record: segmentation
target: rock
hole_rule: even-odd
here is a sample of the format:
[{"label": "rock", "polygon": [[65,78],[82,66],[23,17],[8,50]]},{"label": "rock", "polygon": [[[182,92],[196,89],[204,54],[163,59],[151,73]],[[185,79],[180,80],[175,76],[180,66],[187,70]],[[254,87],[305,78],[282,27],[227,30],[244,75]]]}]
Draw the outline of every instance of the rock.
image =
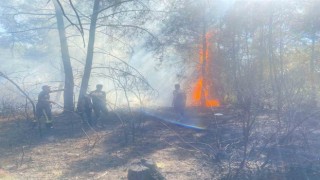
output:
[{"label": "rock", "polygon": [[132,163],[128,171],[128,175],[127,176],[128,180],[163,180],[165,179],[158,170],[155,164],[150,160],[146,160],[142,159],[142,160]]},{"label": "rock", "polygon": [[152,177],[152,173],[151,171],[149,167],[148,169],[148,167],[136,164],[137,165],[131,165],[130,169],[128,171],[128,180],[156,180]]}]

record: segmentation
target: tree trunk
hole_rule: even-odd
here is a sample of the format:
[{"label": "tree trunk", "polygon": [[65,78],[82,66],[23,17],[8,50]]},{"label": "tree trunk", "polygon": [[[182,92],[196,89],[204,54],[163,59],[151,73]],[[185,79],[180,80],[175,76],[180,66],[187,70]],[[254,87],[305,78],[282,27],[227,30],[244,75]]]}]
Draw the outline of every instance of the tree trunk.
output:
[{"label": "tree trunk", "polygon": [[201,107],[205,107],[206,105],[206,94],[205,94],[207,86],[207,71],[206,73],[207,60],[208,56],[207,58],[208,51],[207,46],[207,27],[205,19],[203,23],[202,41],[202,58],[201,71],[202,81],[201,98]]},{"label": "tree trunk", "polygon": [[70,59],[67,41],[64,23],[63,16],[62,12],[56,0],[53,1],[54,4],[57,22],[57,25],[59,33],[60,42],[62,59],[64,70],[65,77],[64,92],[64,111],[73,111],[74,109],[74,102],[73,98],[74,82],[72,67]]},{"label": "tree trunk", "polygon": [[316,102],[315,100],[317,97],[315,82],[315,50],[316,38],[316,34],[315,27],[313,27],[312,30],[312,43],[311,50],[310,67],[311,84],[311,100],[313,104],[316,104]]},{"label": "tree trunk", "polygon": [[86,94],[88,87],[91,71],[93,60],[94,47],[95,37],[96,25],[98,14],[98,13],[100,6],[100,0],[96,0],[94,1],[93,12],[91,18],[90,28],[89,33],[89,39],[88,43],[87,54],[84,72],[82,79],[79,96],[78,103],[78,108],[79,106],[79,102],[80,102],[82,97]]}]

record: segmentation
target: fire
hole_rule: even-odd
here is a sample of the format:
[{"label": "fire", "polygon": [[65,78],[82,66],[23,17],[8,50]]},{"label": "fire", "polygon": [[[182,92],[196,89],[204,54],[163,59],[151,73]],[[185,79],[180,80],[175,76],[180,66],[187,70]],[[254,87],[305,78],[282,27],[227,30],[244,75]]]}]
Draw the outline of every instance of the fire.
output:
[{"label": "fire", "polygon": [[200,80],[199,78],[194,88],[192,96],[192,99],[195,103],[195,105],[197,101],[198,102],[200,103],[201,102],[201,98],[202,92],[201,94],[203,83],[203,79],[200,78]]},{"label": "fire", "polygon": [[192,105],[198,106],[202,105],[201,104],[203,93],[201,92],[204,92],[204,96],[205,104],[206,107],[219,107],[220,105],[220,104],[219,100],[215,99],[209,99],[209,90],[204,87],[203,86],[203,79],[204,78],[200,77],[199,78],[197,81],[193,90],[192,97]]},{"label": "fire", "polygon": [[213,37],[213,33],[207,33],[205,37],[204,39],[203,37],[203,42],[199,49],[199,65],[197,69],[199,76],[194,86],[192,93],[192,100],[191,105],[198,106],[214,107],[218,107],[221,105],[220,104],[219,100],[215,99],[211,99],[212,91],[211,87],[212,88],[213,83],[210,77],[211,77],[211,71],[209,67],[211,66],[212,55],[210,49],[211,49],[211,45],[209,40]]}]

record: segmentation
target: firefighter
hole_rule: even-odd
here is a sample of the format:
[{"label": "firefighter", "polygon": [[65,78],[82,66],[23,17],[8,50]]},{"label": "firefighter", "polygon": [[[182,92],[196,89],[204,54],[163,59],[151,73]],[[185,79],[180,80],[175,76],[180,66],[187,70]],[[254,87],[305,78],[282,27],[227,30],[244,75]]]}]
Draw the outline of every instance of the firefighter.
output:
[{"label": "firefighter", "polygon": [[80,104],[79,109],[78,109],[83,121],[83,123],[87,123],[91,126],[93,125],[92,120],[92,102],[89,94],[85,94],[81,100]]},{"label": "firefighter", "polygon": [[184,116],[184,114],[186,103],[186,96],[185,92],[180,89],[180,84],[175,84],[175,90],[173,92],[173,98],[172,105],[176,113],[182,116]]},{"label": "firefighter", "polygon": [[93,123],[93,125],[96,125],[99,118],[100,119],[101,119],[101,115],[102,113],[105,117],[108,113],[108,111],[106,105],[106,94],[103,90],[102,92],[103,85],[101,84],[97,84],[96,86],[96,90],[91,92],[90,95],[92,102],[92,106],[95,117]]},{"label": "firefighter", "polygon": [[38,122],[40,119],[40,118],[44,116],[46,121],[46,128],[49,129],[53,128],[52,119],[51,105],[52,101],[50,101],[50,93],[51,91],[50,86],[46,85],[44,85],[43,87],[42,85],[42,90],[39,94],[38,97],[38,101],[36,105],[36,115]]}]

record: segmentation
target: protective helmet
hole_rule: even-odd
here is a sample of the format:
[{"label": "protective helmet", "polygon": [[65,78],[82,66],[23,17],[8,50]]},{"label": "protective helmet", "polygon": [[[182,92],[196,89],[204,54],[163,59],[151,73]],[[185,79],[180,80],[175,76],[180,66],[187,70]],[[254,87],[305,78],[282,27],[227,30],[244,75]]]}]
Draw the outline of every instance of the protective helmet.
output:
[{"label": "protective helmet", "polygon": [[50,89],[51,86],[47,85],[43,85],[42,88],[42,90],[49,89]]},{"label": "protective helmet", "polygon": [[101,84],[97,84],[96,87],[98,89],[100,89],[104,86]]}]

